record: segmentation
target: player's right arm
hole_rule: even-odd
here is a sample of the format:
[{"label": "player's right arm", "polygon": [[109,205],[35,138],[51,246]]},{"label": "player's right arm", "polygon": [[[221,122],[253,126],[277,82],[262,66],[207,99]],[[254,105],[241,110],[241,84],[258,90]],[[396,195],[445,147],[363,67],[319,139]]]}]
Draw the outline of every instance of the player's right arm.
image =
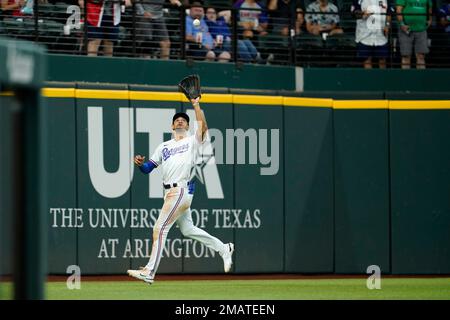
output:
[{"label": "player's right arm", "polygon": [[142,173],[147,174],[151,172],[156,166],[151,162],[149,161],[145,162],[145,157],[140,155],[136,155],[134,159],[134,162],[139,168]]},{"label": "player's right arm", "polygon": [[145,174],[149,174],[154,169],[158,166],[155,162],[150,159],[150,160],[145,162],[145,157],[140,155],[136,155],[134,159],[134,163],[138,166],[141,172]]},{"label": "player's right arm", "polygon": [[147,174],[160,165],[162,160],[161,157],[160,146],[158,146],[149,161],[145,161],[145,157],[140,155],[136,155],[134,159],[134,162],[139,168],[142,173]]}]

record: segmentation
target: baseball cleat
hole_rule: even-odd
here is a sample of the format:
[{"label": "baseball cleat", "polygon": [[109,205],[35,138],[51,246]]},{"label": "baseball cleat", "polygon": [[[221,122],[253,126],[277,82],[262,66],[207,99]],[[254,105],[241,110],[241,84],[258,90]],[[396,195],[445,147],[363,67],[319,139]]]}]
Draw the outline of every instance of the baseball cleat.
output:
[{"label": "baseball cleat", "polygon": [[222,256],[224,263],[224,269],[225,273],[228,273],[231,269],[232,263],[232,255],[234,251],[234,245],[233,243],[229,243],[227,244],[226,245],[226,250],[223,254]]},{"label": "baseball cleat", "polygon": [[154,281],[153,277],[151,277],[150,272],[147,268],[142,268],[139,270],[127,270],[127,274],[130,276],[139,280],[141,280],[149,284],[152,284]]}]

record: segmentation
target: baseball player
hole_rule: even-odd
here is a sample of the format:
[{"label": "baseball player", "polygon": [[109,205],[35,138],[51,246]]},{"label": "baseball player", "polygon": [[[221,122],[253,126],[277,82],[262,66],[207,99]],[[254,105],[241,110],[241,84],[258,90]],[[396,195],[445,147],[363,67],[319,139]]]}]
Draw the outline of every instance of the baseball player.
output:
[{"label": "baseball player", "polygon": [[194,183],[190,181],[191,170],[195,162],[195,156],[200,145],[205,141],[207,126],[205,118],[199,104],[200,97],[191,100],[199,126],[194,135],[188,136],[189,118],[186,113],[176,113],[172,120],[173,139],[162,143],[158,146],[149,160],[145,162],[145,157],[138,155],[133,160],[143,173],[147,174],[157,167],[162,167],[164,194],[164,203],[159,216],[153,228],[153,242],[151,254],[147,265],[139,270],[128,270],[128,275],[152,284],[159,265],[168,232],[176,221],[183,235],[196,240],[219,253],[223,260],[225,272],[229,272],[232,265],[232,256],[234,249],[234,243],[225,244],[193,224],[190,208],[194,191]]}]

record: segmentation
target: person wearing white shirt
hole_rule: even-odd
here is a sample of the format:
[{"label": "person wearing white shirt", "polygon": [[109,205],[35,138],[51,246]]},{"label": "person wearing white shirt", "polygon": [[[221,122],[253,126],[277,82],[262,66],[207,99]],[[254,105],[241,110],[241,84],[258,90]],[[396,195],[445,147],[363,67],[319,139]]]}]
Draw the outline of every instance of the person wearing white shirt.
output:
[{"label": "person wearing white shirt", "polygon": [[357,17],[355,41],[357,42],[357,53],[358,57],[364,59],[364,68],[372,68],[373,59],[377,57],[379,68],[386,68],[386,59],[389,54],[388,38],[391,18],[389,14],[389,8],[387,0],[354,0],[350,11]]}]

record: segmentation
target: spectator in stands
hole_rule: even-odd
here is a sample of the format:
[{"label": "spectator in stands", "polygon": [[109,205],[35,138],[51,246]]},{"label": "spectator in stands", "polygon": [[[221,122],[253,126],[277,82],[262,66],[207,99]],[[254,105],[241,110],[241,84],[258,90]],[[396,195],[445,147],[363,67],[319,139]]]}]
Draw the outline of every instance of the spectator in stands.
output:
[{"label": "spectator in stands", "polygon": [[[225,11],[217,13],[215,9],[209,6],[206,11],[206,16],[205,20],[209,28],[211,34],[214,40],[216,54],[219,54],[224,51],[229,53],[232,52],[231,34],[227,19],[231,18],[229,17],[229,11]],[[259,54],[257,50],[250,40],[246,39],[240,40],[240,38],[237,42],[239,59],[245,62],[251,62],[255,61],[259,58]]]},{"label": "spectator in stands", "polygon": [[288,36],[290,34],[289,30],[294,30],[295,34],[301,34],[301,26],[304,22],[303,11],[303,2],[298,1],[294,0],[269,0],[268,9],[270,14],[272,18],[273,30],[276,34],[280,34],[284,36]]},{"label": "spectator in stands", "polygon": [[219,60],[221,62],[229,61],[231,58],[230,50],[231,46],[229,45],[231,42],[231,34],[226,21],[223,16],[217,17],[217,13],[215,9],[211,7],[206,9],[205,21],[208,26],[208,28],[213,40],[214,51],[216,55],[220,57]]},{"label": "spectator in stands", "polygon": [[302,34],[305,27],[304,22],[304,9],[300,7],[296,8],[296,14],[295,31],[296,35]]},{"label": "spectator in stands", "polygon": [[[0,20],[5,17],[21,17],[27,15],[32,15],[34,6],[34,0],[0,0]],[[48,4],[47,0],[38,0],[38,4]]]},{"label": "spectator in stands", "polygon": [[363,66],[367,69],[372,68],[372,59],[377,57],[379,68],[386,68],[386,59],[389,54],[388,38],[391,18],[387,0],[354,0],[351,9],[352,14],[357,18],[356,25],[356,35],[355,40],[357,44],[357,53],[358,57],[364,59]]},{"label": "spectator in stands", "polygon": [[[160,59],[169,59],[170,49],[170,45],[171,45],[168,32],[163,14],[163,5],[166,0],[151,0],[151,4],[146,1],[139,0],[136,4],[137,17],[136,26],[137,41],[142,45],[146,42],[160,43],[159,44],[161,50],[160,55]],[[171,4],[181,7],[182,3],[178,0],[169,0]],[[149,54],[143,53],[142,56],[148,58]]]},{"label": "spectator in stands", "polygon": [[[34,4],[34,0],[26,0],[24,5],[21,9],[21,13],[25,15],[33,15]],[[39,3],[40,5],[40,0]]]},{"label": "spectator in stands", "polygon": [[[234,4],[234,8],[239,9],[238,16],[239,25],[242,30],[242,34],[243,38],[248,39],[253,39],[255,35],[259,36],[263,36],[267,35],[268,22],[268,18],[267,13],[263,6],[255,0],[239,0]],[[251,10],[244,10],[249,9]]]},{"label": "spectator in stands", "polygon": [[416,58],[416,68],[421,69],[425,69],[425,54],[429,53],[427,30],[432,21],[432,4],[431,0],[396,0],[397,10],[397,17],[400,27],[398,35],[399,37],[400,52],[402,57],[402,69],[409,69],[411,64],[411,57],[413,50],[413,45]]},{"label": "spectator in stands", "polygon": [[2,16],[4,17],[8,16],[17,17],[21,16],[24,14],[20,11],[25,5],[26,1],[24,0],[1,0],[1,4]]},{"label": "spectator in stands", "polygon": [[[317,0],[309,4],[305,12],[314,12],[312,14],[308,13],[305,15],[306,25],[308,32],[312,34],[317,36],[322,35],[325,40],[327,36],[331,36],[337,34],[342,34],[343,30],[338,25],[340,20],[338,13],[338,8],[327,0]],[[329,14],[334,13],[336,14]]]},{"label": "spectator in stands", "polygon": [[449,0],[444,0],[441,5],[441,6],[436,8],[436,28],[432,31],[434,31],[432,43],[433,45],[433,55],[436,63],[442,62],[447,64],[450,63],[450,57],[449,53],[450,45],[450,4]]},{"label": "spectator in stands", "polygon": [[[25,2],[20,11],[23,15],[33,15],[34,13],[34,0],[25,0]],[[48,1],[46,0],[38,0],[38,3],[39,5],[44,4],[48,4]]]},{"label": "spectator in stands", "polygon": [[[120,2],[114,2],[110,0],[87,0],[87,32],[89,41],[88,42],[88,56],[97,56],[99,48],[103,40],[103,56],[113,56],[113,48],[114,42],[118,39],[119,31],[119,26],[121,18],[121,6]],[[83,10],[85,2],[84,0],[79,0],[79,5]],[[124,0],[126,6],[131,6],[130,0]]]},{"label": "spectator in stands", "polygon": [[447,34],[450,34],[450,4],[449,0],[446,0],[447,3],[442,5],[438,12],[439,25],[442,27]]},{"label": "spectator in stands", "polygon": [[[191,5],[189,14],[186,18],[186,42],[187,48],[186,52],[188,57],[200,58],[204,59],[208,61],[215,61],[216,56],[213,50],[214,48],[214,42],[209,30],[208,26],[204,19],[204,11],[202,2],[195,0]],[[196,18],[200,20],[200,26],[194,26],[193,22]],[[224,57],[223,55],[219,61],[221,61]]]},{"label": "spectator in stands", "polygon": [[238,27],[238,35],[241,40],[249,40],[257,49],[268,63],[273,59],[273,55],[269,50],[266,39],[268,34],[267,30],[268,28],[268,17],[266,8],[261,3],[254,0],[237,0],[233,6],[234,8],[238,9],[237,15]]}]

